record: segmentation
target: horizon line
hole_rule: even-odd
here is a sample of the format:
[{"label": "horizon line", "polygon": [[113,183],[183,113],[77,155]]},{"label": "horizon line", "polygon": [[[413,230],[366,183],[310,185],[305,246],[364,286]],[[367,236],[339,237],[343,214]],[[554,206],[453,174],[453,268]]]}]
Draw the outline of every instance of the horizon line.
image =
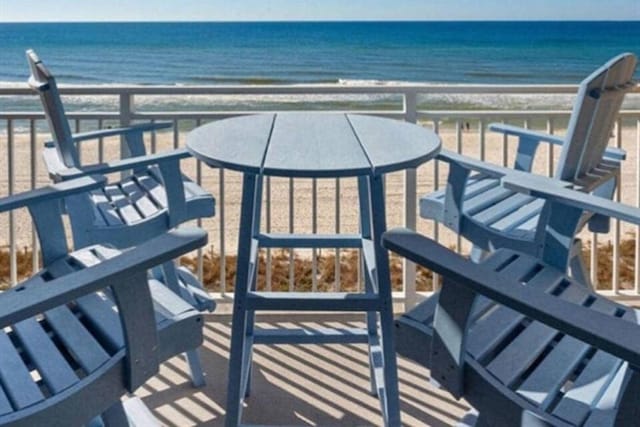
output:
[{"label": "horizon line", "polygon": [[478,19],[463,19],[459,20],[453,19],[422,19],[418,20],[414,19],[357,19],[353,20],[349,19],[336,20],[332,19],[324,20],[313,20],[309,19],[295,20],[185,20],[78,20],[60,21],[52,20],[30,21],[4,21],[0,20],[0,24],[53,24],[90,23],[156,23],[160,24],[165,23],[214,23],[227,24],[250,23],[440,23],[477,23],[484,22],[488,23],[511,22],[529,22],[533,23],[540,22],[613,22],[636,22],[640,23],[640,19],[556,19],[494,19],[490,20]]}]

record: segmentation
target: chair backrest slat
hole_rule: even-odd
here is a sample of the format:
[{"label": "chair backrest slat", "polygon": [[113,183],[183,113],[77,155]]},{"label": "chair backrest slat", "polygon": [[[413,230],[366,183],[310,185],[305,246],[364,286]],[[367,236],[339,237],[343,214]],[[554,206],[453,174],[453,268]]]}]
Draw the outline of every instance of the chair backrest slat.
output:
[{"label": "chair backrest slat", "polygon": [[63,105],[61,101],[55,79],[40,60],[34,51],[28,50],[26,54],[31,73],[29,80],[29,85],[39,93],[52,136],[59,156],[67,167],[79,167],[79,162],[77,149],[73,141],[70,127],[66,117]]},{"label": "chair backrest slat", "polygon": [[626,53],[613,58],[585,79],[580,85],[571,118],[568,127],[565,141],[555,176],[559,179],[573,181],[587,174],[600,163],[612,132],[616,117],[622,104],[625,94],[634,87],[632,78],[638,58],[632,54]]}]

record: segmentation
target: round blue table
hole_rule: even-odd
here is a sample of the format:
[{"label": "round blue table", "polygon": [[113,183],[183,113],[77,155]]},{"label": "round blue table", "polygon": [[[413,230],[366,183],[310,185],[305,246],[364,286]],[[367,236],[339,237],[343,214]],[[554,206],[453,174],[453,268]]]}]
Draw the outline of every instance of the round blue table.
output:
[{"label": "round blue table", "polygon": [[[380,398],[385,425],[400,425],[397,370],[393,339],[393,313],[388,254],[380,245],[380,237],[386,229],[383,174],[418,166],[436,155],[441,145],[439,137],[431,131],[420,126],[396,120],[361,115],[332,113],[278,113],[246,116],[222,120],[202,126],[190,132],[187,138],[187,148],[194,156],[210,166],[226,168],[243,172],[243,188],[238,247],[237,273],[234,295],[226,425],[239,425],[243,398],[248,395],[253,344],[298,343],[367,343],[369,347],[372,390]],[[272,235],[260,232],[260,220],[263,180],[265,176],[304,178],[358,177],[358,183],[361,232],[356,235]],[[259,247],[296,248],[361,248],[365,266],[365,289],[362,293],[324,292],[257,292],[255,286]],[[255,312],[260,310],[303,311],[346,311],[366,313],[366,328],[361,331],[345,330],[308,331],[304,330],[262,331],[253,328]]]}]

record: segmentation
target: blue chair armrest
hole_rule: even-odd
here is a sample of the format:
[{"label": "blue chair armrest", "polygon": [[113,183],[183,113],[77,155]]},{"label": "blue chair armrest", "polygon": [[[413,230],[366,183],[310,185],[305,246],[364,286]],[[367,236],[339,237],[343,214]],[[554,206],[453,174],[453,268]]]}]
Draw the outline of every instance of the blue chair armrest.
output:
[{"label": "blue chair armrest", "polygon": [[[527,144],[545,142],[554,145],[558,145],[560,146],[564,144],[564,138],[557,136],[518,127],[500,123],[493,123],[488,126],[490,130],[507,135],[516,136],[520,138],[520,144]],[[621,161],[626,159],[626,151],[620,148],[614,147],[607,147],[605,150],[604,156],[612,160]]]},{"label": "blue chair armrest", "polygon": [[174,230],[146,242],[101,263],[78,271],[73,273],[73,281],[64,276],[45,282],[37,276],[16,287],[10,289],[0,294],[0,327],[4,327],[63,304],[69,301],[127,279],[132,275],[139,273],[203,246],[207,241],[207,234],[201,229],[184,227],[178,230]]},{"label": "blue chair armrest", "polygon": [[509,125],[500,123],[492,123],[487,127],[492,131],[505,134],[505,135],[516,136],[521,138],[525,138],[539,142],[546,142],[555,145],[563,145],[564,139],[557,136]]},{"label": "blue chair armrest", "polygon": [[132,133],[139,133],[163,129],[171,127],[173,123],[167,122],[159,122],[155,123],[148,123],[138,124],[123,128],[103,129],[87,132],[74,134],[72,138],[74,142],[80,142],[107,137],[124,135]]},{"label": "blue chair armrest", "polygon": [[494,124],[489,125],[489,129],[493,131],[502,133],[506,135],[518,136],[518,143],[515,161],[513,169],[531,172],[535,154],[541,142],[544,142],[556,145],[562,145],[565,140],[556,136],[504,124]]},{"label": "blue chair armrest", "polygon": [[64,171],[60,171],[59,174],[64,180],[81,175],[92,174],[107,174],[129,170],[157,164],[168,161],[183,159],[192,156],[184,147],[179,149],[142,156],[128,158],[105,163],[89,165],[84,166],[80,169],[70,168]]},{"label": "blue chair armrest", "polygon": [[89,191],[103,186],[106,180],[103,176],[97,175],[90,175],[77,179],[50,185],[26,192],[6,197],[0,200],[0,212],[4,212],[32,205],[38,203],[58,199],[72,195]]},{"label": "blue chair armrest", "polygon": [[557,181],[542,176],[526,177],[515,175],[505,176],[502,180],[502,185],[506,188],[536,197],[542,198],[576,208],[585,210],[593,213],[612,217],[635,224],[640,225],[640,209],[619,203],[606,198],[596,196],[582,192],[573,190],[557,185]]},{"label": "blue chair armrest", "polygon": [[470,171],[479,172],[494,177],[499,178],[513,171],[512,169],[489,163],[444,149],[438,154],[437,159],[450,163],[454,163],[459,166]]}]

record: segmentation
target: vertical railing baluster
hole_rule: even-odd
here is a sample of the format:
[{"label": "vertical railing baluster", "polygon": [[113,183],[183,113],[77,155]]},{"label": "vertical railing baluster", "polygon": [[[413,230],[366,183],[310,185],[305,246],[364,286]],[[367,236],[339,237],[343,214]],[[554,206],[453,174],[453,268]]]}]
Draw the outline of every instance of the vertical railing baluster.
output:
[{"label": "vertical railing baluster", "polygon": [[[636,295],[640,293],[640,273],[639,275],[640,267],[640,226],[635,226],[635,247],[634,280],[634,290]],[[636,171],[636,178],[635,182],[636,186],[636,206],[640,208],[640,118],[636,120]]]},{"label": "vertical railing baluster", "polygon": [[[294,206],[294,179],[289,177],[289,233],[293,235],[294,229],[294,215],[295,211]],[[292,292],[295,288],[295,264],[294,249],[290,247],[289,252],[289,291]]]},{"label": "vertical railing baluster", "polygon": [[[552,177],[554,173],[554,144],[548,144],[547,159],[547,176]],[[547,133],[553,136],[554,132],[554,122],[552,116],[547,119]]]},{"label": "vertical railing baluster", "polygon": [[[119,96],[119,104],[120,126],[125,127],[130,126],[132,119],[132,112],[133,96],[129,93],[121,93]],[[128,146],[124,137],[120,137],[120,158],[124,158],[129,156],[129,150]],[[126,176],[126,171],[121,174]]]},{"label": "vertical railing baluster", "polygon": [[[7,129],[8,165],[7,170],[8,176],[8,195],[13,195],[15,188],[15,147],[13,121],[12,119],[7,119]],[[9,241],[10,263],[10,282],[11,286],[15,286],[17,283],[17,265],[16,242],[15,217],[15,213],[13,210],[9,212]]]},{"label": "vertical railing baluster", "polygon": [[598,233],[591,233],[590,255],[589,259],[590,271],[590,280],[592,285],[594,289],[597,289],[599,284],[598,275],[598,255],[597,251],[598,245]]},{"label": "vertical railing baluster", "polygon": [[[104,138],[100,137],[98,140],[98,163],[103,163],[104,161]],[[104,124],[103,119],[99,119],[98,122],[98,129],[102,129]]]},{"label": "vertical railing baluster", "polygon": [[176,149],[179,147],[179,122],[176,118],[173,121],[173,148]]},{"label": "vertical railing baluster", "polygon": [[[414,168],[404,170],[404,227],[415,231],[417,227],[417,170]],[[405,311],[409,310],[417,304],[416,279],[416,264],[403,258],[402,264],[403,273],[402,286]],[[418,119],[417,102],[417,93],[413,91],[405,93],[405,121],[416,124]]]},{"label": "vertical railing baluster", "polygon": [[[225,237],[226,233],[225,222],[225,172],[223,168],[219,168],[219,193],[217,207],[218,207],[217,211],[218,215],[220,232],[219,241],[220,247],[219,251],[220,277],[220,292],[223,297],[226,293],[226,246]],[[212,263],[213,261],[214,253],[212,253]]]},{"label": "vertical railing baluster", "polygon": [[[82,157],[83,157],[84,145],[81,143],[77,143],[76,148],[77,146],[78,158],[78,159],[81,165],[83,164]],[[80,133],[80,120],[75,118],[74,123],[75,133]]]},{"label": "vertical railing baluster", "polygon": [[486,128],[485,123],[483,119],[480,119],[478,125],[479,138],[480,152],[480,160],[484,162],[486,155]]},{"label": "vertical railing baluster", "polygon": [[[203,248],[197,248],[197,263],[196,267],[198,280],[203,283],[204,271]],[[196,183],[200,186],[202,186],[202,162],[198,160],[195,160],[196,164]],[[153,131],[151,137],[151,148],[152,152],[155,152],[155,145],[156,133],[157,132]],[[196,222],[198,227],[202,228],[202,218],[198,218]],[[195,127],[199,127],[202,123],[202,119],[196,119]],[[213,262],[213,258],[211,261]]]},{"label": "vertical railing baluster", "polygon": [[[336,234],[340,234],[340,217],[341,213],[340,204],[340,178],[335,178],[335,216],[336,220],[335,225],[335,230]],[[340,249],[335,247],[335,254],[334,291],[340,291],[340,277],[341,273],[340,268]]]},{"label": "vertical railing baluster", "polygon": [[[312,182],[312,234],[317,234],[317,213],[318,209],[317,192],[317,179],[313,177]],[[317,278],[317,249],[313,247],[312,252],[312,291],[316,292],[318,287]]]},{"label": "vertical railing baluster", "polygon": [[590,258],[589,256],[590,272],[590,280],[592,285],[594,289],[597,289],[599,284],[598,273],[599,269],[598,264],[598,257],[599,259],[598,250],[598,233],[591,233]]},{"label": "vertical railing baluster", "polygon": [[[37,136],[35,119],[31,119],[29,128],[30,138],[30,180],[31,190],[37,187],[37,167],[36,146]],[[31,241],[32,261],[32,272],[35,272],[39,270],[38,240],[34,224],[31,225],[32,231],[31,235],[32,237]]]},{"label": "vertical railing baluster", "polygon": [[[463,155],[463,134],[462,130],[463,128],[463,124],[459,119],[456,123],[456,152]],[[460,253],[462,249],[462,241],[461,236],[457,233],[456,240],[456,246],[455,248],[458,253]]]},{"label": "vertical railing baluster", "polygon": [[[271,208],[272,204],[271,195],[271,177],[265,177],[266,183],[266,192],[265,196],[266,200],[265,206],[266,212],[265,214],[266,218],[265,225],[267,234],[271,232],[272,223],[271,216]],[[271,248],[266,248],[266,271],[265,276],[266,288],[267,292],[272,290],[272,255]]]},{"label": "vertical railing baluster", "polygon": [[[155,131],[151,132],[150,149],[151,153],[156,153],[157,151],[157,132],[154,130]],[[198,126],[197,124],[198,127],[200,122],[201,123],[200,119],[197,120]],[[152,120],[152,123],[155,123],[155,120]]]},{"label": "vertical railing baluster", "polygon": [[[503,167],[507,167],[508,159],[509,145],[509,141],[507,133],[503,133],[501,139],[501,143],[502,155],[501,164]],[[505,123],[504,119],[503,121],[502,119],[501,123]]]},{"label": "vertical railing baluster", "polygon": [[[620,264],[619,260],[620,254],[620,245],[621,225],[619,220],[615,219],[613,222],[614,226],[612,265],[612,290],[614,293],[618,293],[620,285],[620,279],[619,270]],[[620,118],[617,118],[615,125],[615,144],[617,148],[621,148],[622,136],[622,122]],[[617,187],[615,191],[615,200],[619,202],[621,197],[621,188],[623,185],[622,179],[623,175],[621,172],[620,175],[621,182]],[[623,163],[622,167],[624,167]]]},{"label": "vertical railing baluster", "polygon": [[[434,165],[434,191],[440,190],[439,169],[440,161],[436,159]],[[440,290],[441,286],[441,276],[433,271],[432,274],[432,291],[434,292]],[[439,241],[440,224],[436,221],[433,221],[433,232],[434,240]],[[439,135],[440,131],[440,121],[434,118],[433,125],[433,129],[435,133]]]}]

